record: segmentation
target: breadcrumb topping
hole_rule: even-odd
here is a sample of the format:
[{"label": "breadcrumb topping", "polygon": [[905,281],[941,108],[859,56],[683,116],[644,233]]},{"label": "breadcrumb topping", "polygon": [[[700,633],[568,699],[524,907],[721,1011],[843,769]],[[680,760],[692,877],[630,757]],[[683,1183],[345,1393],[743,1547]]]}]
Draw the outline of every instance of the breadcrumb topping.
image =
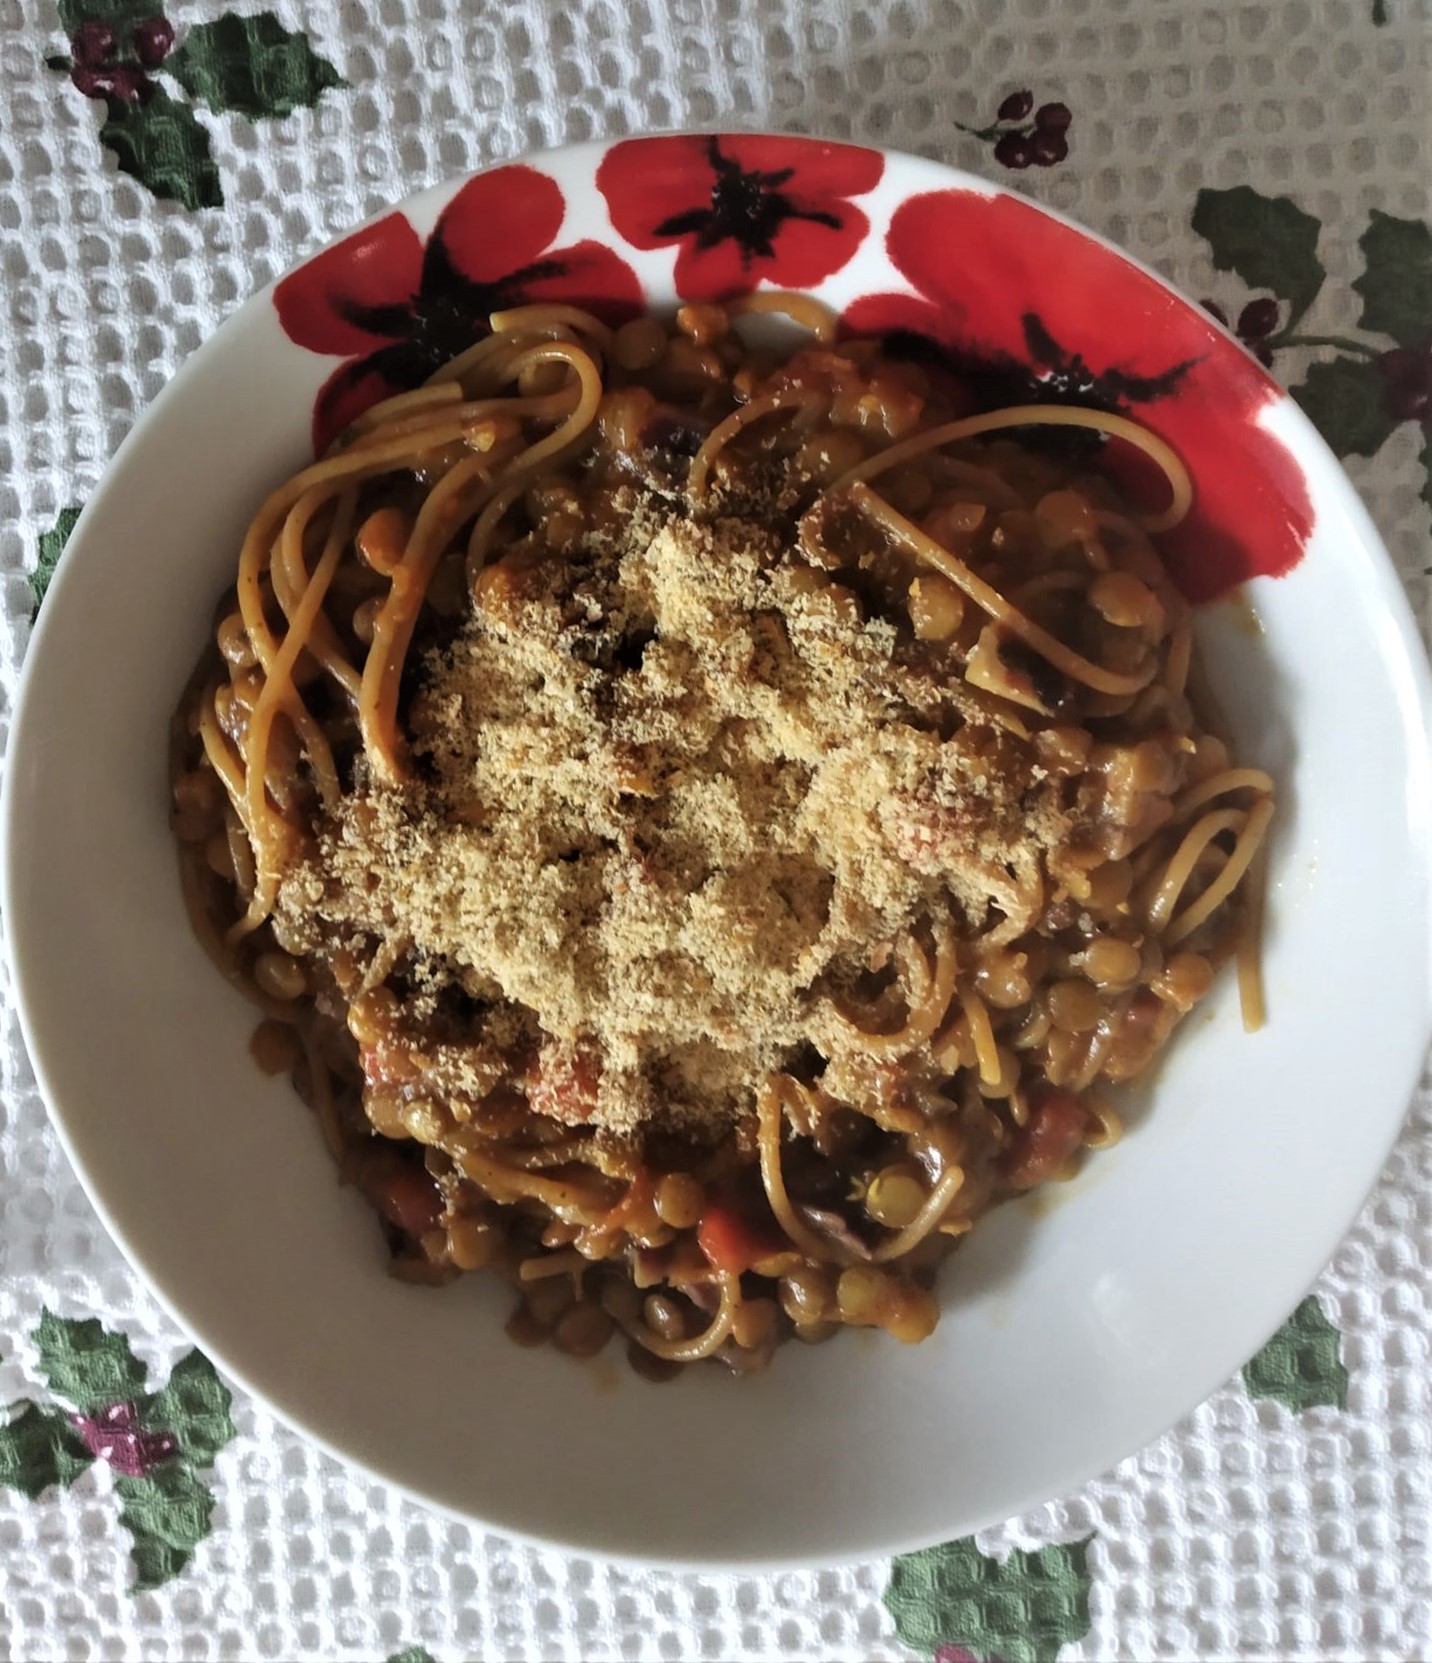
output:
[{"label": "breadcrumb topping", "polygon": [[[619,1135],[663,1123],[714,1135],[749,1109],[758,1080],[813,1040],[829,1056],[849,1042],[827,991],[897,933],[943,907],[967,930],[984,927],[1038,877],[1042,852],[1067,836],[1068,822],[1027,741],[992,724],[964,691],[899,649],[895,625],[830,603],[796,553],[794,532],[739,518],[688,519],[664,500],[633,495],[621,534],[592,534],[560,556],[521,547],[485,574],[478,605],[451,644],[428,655],[408,715],[414,777],[396,787],[365,777],[318,829],[317,846],[286,875],[277,909],[292,933],[314,928],[403,944],[430,988],[460,987],[506,1036],[519,1029],[567,1058],[598,1057],[595,1092],[566,1111]],[[451,1084],[457,1097],[495,1084],[501,1069],[455,1047]]]}]

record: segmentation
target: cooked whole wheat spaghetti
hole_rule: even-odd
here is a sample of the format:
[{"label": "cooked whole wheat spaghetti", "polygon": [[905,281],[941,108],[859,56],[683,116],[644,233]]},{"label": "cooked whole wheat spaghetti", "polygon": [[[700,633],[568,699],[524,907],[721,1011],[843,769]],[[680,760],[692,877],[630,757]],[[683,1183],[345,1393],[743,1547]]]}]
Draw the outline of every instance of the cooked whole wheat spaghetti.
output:
[{"label": "cooked whole wheat spaghetti", "polygon": [[[1193,490],[1177,454],[1119,415],[1041,404],[965,416],[953,382],[853,339],[809,297],[765,295],[610,328],[572,306],[527,306],[491,317],[491,332],[425,386],[378,404],[259,508],[172,732],[173,817],[189,911],[212,956],[262,1010],[253,1052],[312,1103],[342,1172],[381,1213],[399,1276],[432,1284],[491,1267],[518,1292],[511,1334],[589,1356],[620,1330],[638,1367],[655,1378],[706,1357],[754,1371],[787,1335],[814,1342],[851,1323],[919,1341],[935,1327],[937,1262],[995,1202],[1061,1176],[1120,1133],[1112,1087],[1142,1072],[1233,956],[1249,1027],[1263,1019],[1256,953],[1260,856],[1274,805],[1269,775],[1235,763],[1199,705],[1189,609],[1165,575],[1155,539],[1188,512]],[[1168,502],[1150,517],[1130,510],[1098,468],[1100,446],[1135,445],[1167,476]],[[742,314],[783,310],[810,338],[782,354],[746,344]]]}]

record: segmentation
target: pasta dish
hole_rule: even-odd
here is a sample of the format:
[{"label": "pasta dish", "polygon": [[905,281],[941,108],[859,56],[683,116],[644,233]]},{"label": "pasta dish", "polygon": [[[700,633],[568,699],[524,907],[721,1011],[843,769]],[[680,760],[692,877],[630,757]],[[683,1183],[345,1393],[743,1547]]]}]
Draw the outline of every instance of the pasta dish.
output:
[{"label": "pasta dish", "polygon": [[[973,414],[951,374],[853,338],[808,297],[766,293],[610,327],[572,306],[515,308],[427,385],[372,407],[259,508],[172,729],[172,812],[188,909],[211,955],[261,1010],[252,1050],[263,1069],[291,1074],[349,1181],[379,1213],[398,1276],[431,1284],[490,1269],[516,1290],[511,1335],[589,1357],[619,1334],[639,1370],[656,1379],[705,1358],[751,1373],[788,1337],[816,1342],[851,1324],[918,1342],[935,1328],[937,1265],[991,1205],[1076,1170],[1083,1153],[1118,1138],[1117,1086],[1145,1071],[1226,962],[1235,960],[1246,1026],[1260,1023],[1257,865],[1273,809],[1273,780],[1232,758],[1199,675],[1188,606],[1164,571],[1156,540],[1188,511],[1192,486],[1176,453],[1120,415],[1048,402]],[[1164,476],[1166,507],[1135,511],[1115,484],[1121,461]]]}]

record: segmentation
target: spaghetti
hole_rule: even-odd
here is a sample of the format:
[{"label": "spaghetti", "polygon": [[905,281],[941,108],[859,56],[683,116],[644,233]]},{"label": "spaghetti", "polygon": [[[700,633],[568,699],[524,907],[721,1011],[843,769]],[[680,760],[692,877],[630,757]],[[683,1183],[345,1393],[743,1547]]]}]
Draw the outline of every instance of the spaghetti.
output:
[{"label": "spaghetti", "polygon": [[[963,417],[942,372],[891,360],[807,297],[764,294],[610,328],[574,306],[520,306],[430,383],[375,406],[259,508],[172,732],[173,816],[187,904],[206,949],[263,1012],[253,1053],[312,1103],[341,1171],[381,1213],[399,1276],[432,1283],[491,1268],[518,1292],[511,1334],[589,1356],[620,1333],[636,1366],[655,1378],[712,1357],[741,1373],[765,1366],[779,1342],[867,1324],[915,1342],[938,1320],[931,1285],[939,1260],[993,1203],[1074,1171],[1081,1150],[1116,1142],[1122,1124],[1105,1088],[1142,1072],[1235,955],[1247,1026],[1261,1021],[1258,876],[1274,801],[1271,777],[1234,761],[1201,708],[1189,610],[1165,574],[1154,539],[1186,515],[1194,487],[1170,447],[1120,415],[1040,404]],[[1098,445],[1134,445],[1168,480],[1167,506],[1140,517],[1097,469]],[[785,355],[746,344],[743,317],[779,312],[811,338]]]}]

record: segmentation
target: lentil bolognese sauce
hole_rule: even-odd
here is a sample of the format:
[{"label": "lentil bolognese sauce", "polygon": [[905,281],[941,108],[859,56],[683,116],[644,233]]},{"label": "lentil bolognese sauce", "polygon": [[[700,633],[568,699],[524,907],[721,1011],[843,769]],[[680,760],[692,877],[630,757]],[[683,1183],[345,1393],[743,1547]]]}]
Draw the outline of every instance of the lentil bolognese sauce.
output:
[{"label": "lentil bolognese sauce", "polygon": [[[571,306],[517,308],[426,386],[373,407],[260,508],[173,728],[173,815],[188,906],[208,950],[263,1011],[252,1049],[264,1069],[292,1072],[340,1167],[382,1215],[398,1276],[430,1284],[489,1267],[519,1290],[512,1335],[590,1356],[619,1331],[648,1375],[710,1357],[749,1373],[787,1336],[816,1341],[851,1323],[923,1340],[938,1319],[931,1284],[940,1259],[993,1203],[1059,1176],[1120,1130],[1108,1088],[1143,1072],[1227,959],[1237,957],[1246,1023],[1260,1022],[1255,862],[1274,804],[1270,777],[1232,762],[1199,697],[1188,607],[1166,575],[1152,538],[1187,511],[1191,486],[1177,455],[1122,417],[1050,404],[962,417],[953,382],[854,338],[810,298],[769,293],[609,327]],[[1168,510],[1141,518],[1088,462],[1088,442],[1137,447],[1169,477]],[[812,338],[779,354],[745,342],[743,313],[784,311]],[[1037,441],[1051,427],[1083,429],[1085,462]]]}]

